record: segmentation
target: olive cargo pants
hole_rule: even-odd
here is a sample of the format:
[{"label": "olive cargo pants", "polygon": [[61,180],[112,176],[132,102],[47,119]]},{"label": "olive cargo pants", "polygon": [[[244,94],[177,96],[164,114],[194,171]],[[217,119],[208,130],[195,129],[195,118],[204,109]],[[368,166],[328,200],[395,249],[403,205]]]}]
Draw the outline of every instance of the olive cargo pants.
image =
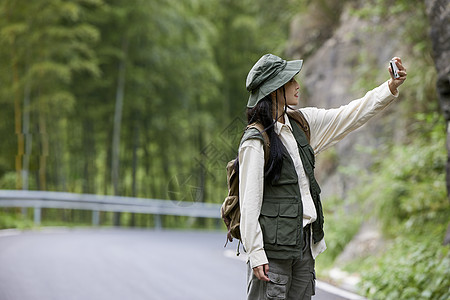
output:
[{"label": "olive cargo pants", "polygon": [[268,275],[270,282],[260,281],[254,274],[248,263],[247,290],[247,299],[252,300],[275,299],[306,300],[310,299],[315,293],[315,272],[314,268],[315,262],[312,256],[310,246],[310,226],[306,226],[304,233],[303,259],[273,259],[269,258],[269,268]]}]

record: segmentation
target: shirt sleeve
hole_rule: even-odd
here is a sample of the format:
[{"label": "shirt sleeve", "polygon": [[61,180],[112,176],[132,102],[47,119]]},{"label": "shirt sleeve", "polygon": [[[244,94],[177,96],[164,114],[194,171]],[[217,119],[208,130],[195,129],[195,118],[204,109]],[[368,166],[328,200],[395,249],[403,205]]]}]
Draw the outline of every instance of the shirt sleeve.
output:
[{"label": "shirt sleeve", "polygon": [[261,228],[259,223],[259,219],[263,198],[264,174],[264,152],[262,140],[254,139],[249,139],[242,144],[239,150],[239,194],[241,215],[240,224],[241,238],[244,246],[247,252],[251,268],[268,263],[268,260],[264,248],[263,238]]},{"label": "shirt sleeve", "polygon": [[392,95],[387,81],[378,87],[366,93],[364,97],[352,101],[348,104],[334,109],[322,109],[311,107],[301,109],[301,110],[309,124],[311,132],[311,144],[316,154],[332,146],[345,137],[349,133],[362,126],[371,118],[390,104],[399,94]]}]

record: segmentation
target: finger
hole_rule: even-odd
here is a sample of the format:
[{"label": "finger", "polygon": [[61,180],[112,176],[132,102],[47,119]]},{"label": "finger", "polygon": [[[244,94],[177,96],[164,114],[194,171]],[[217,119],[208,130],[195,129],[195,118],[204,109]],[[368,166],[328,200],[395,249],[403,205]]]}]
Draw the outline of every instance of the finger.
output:
[{"label": "finger", "polygon": [[403,81],[406,80],[407,74],[406,70],[399,70],[398,72],[399,78],[394,79],[397,80]]},{"label": "finger", "polygon": [[262,270],[263,268],[263,276],[262,280],[266,281],[270,281],[270,280],[267,274],[268,274],[269,269],[269,265],[268,264],[264,264]]},{"label": "finger", "polygon": [[401,70],[397,73],[402,77],[406,77],[407,75],[406,69],[402,69],[404,70]]},{"label": "finger", "polygon": [[404,71],[406,72],[406,68],[401,64],[399,70]]},{"label": "finger", "polygon": [[253,268],[254,275],[260,280],[262,279],[261,277],[261,273],[263,276],[263,272],[261,271],[262,267],[263,266],[260,266]]},{"label": "finger", "polygon": [[[266,274],[265,275],[264,268],[266,266],[262,266],[263,265],[253,268],[254,273],[256,277],[260,280],[265,281],[270,281]],[[268,271],[268,268],[267,269]]]},{"label": "finger", "polygon": [[266,279],[264,278],[265,276],[261,268],[259,268],[255,270],[256,273],[255,274],[258,279],[263,281]]},{"label": "finger", "polygon": [[399,70],[401,70],[405,69],[403,65],[402,64],[401,58],[397,57],[394,57],[390,60],[394,61],[395,64]]},{"label": "finger", "polygon": [[395,58],[395,63],[397,66],[400,72],[401,71],[405,71],[406,73],[406,68],[404,67],[400,58],[396,57]]},{"label": "finger", "polygon": [[400,63],[396,62],[396,64],[399,70],[402,71],[406,71],[406,68]]},{"label": "finger", "polygon": [[269,282],[270,280],[267,275],[266,275],[262,269],[261,267],[260,279],[259,277],[260,280]]},{"label": "finger", "polygon": [[402,61],[400,57],[393,57],[392,60],[393,60],[401,64],[402,64]]}]

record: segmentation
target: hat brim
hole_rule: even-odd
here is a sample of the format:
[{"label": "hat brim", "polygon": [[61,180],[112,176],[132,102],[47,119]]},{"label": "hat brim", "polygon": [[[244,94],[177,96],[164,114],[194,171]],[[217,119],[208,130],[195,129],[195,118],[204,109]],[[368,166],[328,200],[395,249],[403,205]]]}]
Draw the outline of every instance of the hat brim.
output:
[{"label": "hat brim", "polygon": [[292,61],[288,61],[284,69],[277,74],[274,78],[270,79],[265,82],[257,89],[253,91],[250,95],[247,105],[248,108],[253,108],[263,98],[284,85],[296,75],[300,72],[303,64],[303,60],[294,60]]}]

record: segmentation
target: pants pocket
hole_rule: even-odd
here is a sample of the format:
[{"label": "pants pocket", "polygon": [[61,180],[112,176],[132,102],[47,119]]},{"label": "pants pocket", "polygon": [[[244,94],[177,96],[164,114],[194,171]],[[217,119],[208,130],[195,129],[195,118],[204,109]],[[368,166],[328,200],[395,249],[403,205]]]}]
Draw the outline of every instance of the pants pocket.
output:
[{"label": "pants pocket", "polygon": [[272,272],[268,272],[268,276],[271,282],[267,282],[267,286],[266,293],[267,299],[286,299],[287,284],[289,279],[290,278],[286,275],[278,274]]}]

